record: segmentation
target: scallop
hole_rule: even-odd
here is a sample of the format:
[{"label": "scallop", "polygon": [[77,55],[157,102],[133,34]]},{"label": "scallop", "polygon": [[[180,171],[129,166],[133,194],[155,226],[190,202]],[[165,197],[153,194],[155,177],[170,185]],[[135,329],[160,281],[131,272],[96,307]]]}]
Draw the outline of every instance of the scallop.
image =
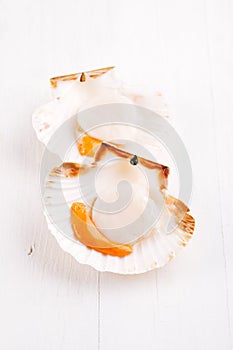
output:
[{"label": "scallop", "polygon": [[[45,197],[46,216],[51,230],[65,249],[71,253],[79,262],[89,264],[101,271],[108,271],[126,274],[141,273],[157,267],[162,267],[178,253],[189,241],[193,234],[195,222],[189,211],[188,207],[182,202],[169,194],[167,188],[169,172],[168,167],[125,151],[108,143],[101,143],[97,148],[93,157],[93,161],[90,165],[71,163],[64,163],[52,170],[48,176]],[[77,221],[76,208],[81,214]],[[125,187],[119,188],[120,183],[125,183]],[[172,223],[172,231],[170,227]]]},{"label": "scallop", "polygon": [[[168,114],[166,104],[163,99],[161,93],[154,93],[145,95],[143,91],[139,93],[130,90],[120,79],[116,77],[115,67],[108,67],[95,70],[56,77],[50,79],[52,91],[53,100],[36,109],[32,118],[32,123],[38,138],[41,142],[50,147],[49,142],[52,136],[63,123],[76,114],[77,129],[81,128],[88,129],[83,125],[81,120],[79,124],[79,118],[83,111],[95,106],[114,103],[135,104],[150,108],[159,114],[165,116]],[[70,140],[70,142],[75,141],[75,133]],[[52,149],[50,150],[56,153],[56,150]]]}]

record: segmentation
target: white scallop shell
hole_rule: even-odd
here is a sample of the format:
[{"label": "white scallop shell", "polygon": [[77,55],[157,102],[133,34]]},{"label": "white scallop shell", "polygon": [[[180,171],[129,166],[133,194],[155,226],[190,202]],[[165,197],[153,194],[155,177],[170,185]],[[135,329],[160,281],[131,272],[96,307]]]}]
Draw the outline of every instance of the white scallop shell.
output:
[{"label": "white scallop shell", "polygon": [[[73,202],[78,202],[82,201],[82,197],[79,191],[79,176],[69,177],[58,176],[60,167],[50,172],[47,178],[44,195],[45,207],[45,215],[49,229],[56,238],[61,247],[72,255],[78,262],[90,265],[99,271],[106,271],[124,274],[139,274],[165,265],[169,261],[176,256],[179,251],[188,243],[192,236],[194,228],[194,219],[187,213],[188,209],[183,203],[175,199],[178,203],[178,207],[173,201],[175,198],[171,197],[172,202],[170,207],[172,214],[170,214],[166,206],[158,225],[148,234],[136,242],[133,246],[133,252],[129,255],[122,258],[103,254],[88,248],[74,238],[73,231],[70,219],[70,208]],[[170,234],[166,233],[167,227],[170,217],[176,218],[177,214],[182,214],[181,220],[178,216],[177,224]],[[165,190],[165,196],[170,197]],[[182,208],[180,212],[180,205]]]},{"label": "white scallop shell", "polygon": [[168,116],[167,106],[161,93],[158,91],[144,93],[142,91],[129,88],[118,79],[116,78],[114,66],[98,70],[85,72],[86,82],[80,82],[81,73],[74,74],[58,78],[58,81],[51,79],[53,100],[46,104],[36,109],[32,117],[32,123],[38,139],[47,146],[51,137],[61,124],[74,115],[82,110],[95,106],[113,102],[116,103],[131,103],[149,108],[162,116]]}]

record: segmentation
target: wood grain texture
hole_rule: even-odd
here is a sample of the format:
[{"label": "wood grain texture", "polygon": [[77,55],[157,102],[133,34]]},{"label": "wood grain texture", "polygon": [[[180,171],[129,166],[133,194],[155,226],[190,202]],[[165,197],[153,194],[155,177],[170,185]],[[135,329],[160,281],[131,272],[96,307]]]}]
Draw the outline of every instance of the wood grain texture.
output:
[{"label": "wood grain texture", "polygon": [[[228,0],[193,0],[101,1],[68,0],[64,2],[55,1],[1,0],[0,7],[1,82],[0,86],[1,108],[0,150],[1,154],[1,194],[0,297],[0,323],[1,327],[0,348],[9,350],[70,349],[156,349],[160,350],[193,349],[232,350],[233,318],[233,243],[232,205],[231,196],[233,188],[232,138],[233,28],[232,22],[233,4]],[[181,136],[189,152],[193,168],[194,182],[191,206],[192,212],[197,219],[197,227],[194,239],[181,255],[164,268],[138,276],[119,276],[108,273],[98,273],[88,266],[81,266],[68,255],[61,251],[55,240],[49,233],[43,216],[40,200],[39,173],[42,147],[37,141],[31,126],[31,114],[35,108],[46,101],[50,77],[110,65],[116,65],[124,78],[133,84],[159,87],[166,92],[172,114],[171,122]]]}]

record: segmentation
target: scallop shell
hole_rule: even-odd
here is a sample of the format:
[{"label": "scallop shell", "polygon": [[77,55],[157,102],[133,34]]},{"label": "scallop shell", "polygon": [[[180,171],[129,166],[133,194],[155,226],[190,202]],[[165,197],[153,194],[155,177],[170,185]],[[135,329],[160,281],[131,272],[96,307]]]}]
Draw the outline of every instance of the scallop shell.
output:
[{"label": "scallop shell", "polygon": [[[189,209],[180,201],[171,196],[164,189],[165,195],[166,209],[160,221],[160,224],[153,228],[146,236],[141,239],[137,240],[133,247],[133,252],[129,255],[123,258],[103,254],[88,248],[75,239],[73,233],[70,218],[70,208],[73,202],[78,202],[82,201],[82,196],[79,190],[79,177],[82,175],[76,176],[73,163],[64,163],[63,165],[52,170],[47,177],[44,196],[45,206],[45,215],[49,229],[56,238],[61,247],[72,255],[78,262],[90,265],[99,271],[106,271],[124,274],[139,274],[157,268],[164,266],[167,262],[174,258],[181,249],[186,246],[193,234],[195,221],[192,216],[188,213]],[[169,213],[176,219],[177,224],[170,234],[166,234],[166,226],[170,217]],[[159,167],[159,171],[163,173],[167,168],[152,162],[141,158],[140,162],[151,170],[154,164]],[[109,149],[116,151],[121,158],[121,156],[130,158],[133,155],[109,145]],[[166,182],[162,181],[162,187],[166,188]],[[89,165],[81,165],[87,169]],[[72,169],[72,176],[69,175]]]},{"label": "scallop shell", "polygon": [[[128,87],[116,77],[115,67],[107,67],[82,73],[78,73],[52,78],[50,80],[53,98],[51,101],[40,107],[33,113],[32,120],[33,127],[39,140],[44,144],[48,146],[49,141],[51,137],[62,124],[71,117],[82,110],[98,105],[111,102],[127,103],[131,103],[149,108],[162,116],[167,116],[168,112],[166,103],[162,94],[158,91],[146,94],[140,91]],[[83,82],[82,75],[86,76]]]}]

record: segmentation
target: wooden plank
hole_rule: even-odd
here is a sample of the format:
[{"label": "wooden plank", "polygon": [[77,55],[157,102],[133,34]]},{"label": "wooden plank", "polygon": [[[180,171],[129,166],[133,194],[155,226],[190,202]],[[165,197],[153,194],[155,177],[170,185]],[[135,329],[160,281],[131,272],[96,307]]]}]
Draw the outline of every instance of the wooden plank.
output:
[{"label": "wooden plank", "polygon": [[218,163],[218,187],[220,194],[217,199],[221,205],[221,212],[222,230],[221,232],[225,263],[225,276],[227,287],[226,295],[228,306],[228,328],[232,345],[233,327],[233,253],[232,249],[233,241],[232,234],[233,226],[231,218],[232,216],[232,207],[231,194],[233,187],[233,165],[232,160],[233,140],[232,135],[233,125],[233,121],[232,117],[233,113],[232,86],[233,78],[232,62],[233,56],[233,45],[232,4],[228,1],[222,1],[220,7],[218,1],[206,1],[207,42],[209,54],[210,76],[212,87],[212,93],[213,115],[216,131],[215,135],[217,147],[216,151],[216,155]]},{"label": "wooden plank", "polygon": [[125,349],[129,348],[134,349],[140,349],[144,347],[147,349],[152,349],[156,343],[158,335],[156,329],[157,308],[158,308],[156,297],[157,286],[156,285],[155,272],[153,271],[142,275],[128,276],[113,275],[109,273],[101,274],[100,283],[100,345],[100,349]]},{"label": "wooden plank", "polygon": [[[41,149],[31,125],[31,113],[40,104],[46,102],[47,84],[52,65],[60,60],[45,39],[47,35],[62,52],[62,41],[53,25],[53,10],[58,4],[52,1],[49,6],[39,1],[33,3],[27,0],[2,2],[0,16],[2,26],[0,42],[4,55],[1,55],[1,121],[2,125],[0,133],[1,143],[1,197],[2,209],[0,213],[1,218],[0,273],[0,306],[1,310],[0,321],[2,329],[0,340],[0,348],[12,350],[19,349],[96,349],[98,345],[98,299],[97,272],[87,266],[80,265],[72,258],[63,252],[48,231],[42,212],[40,197],[39,176]],[[64,15],[66,19],[64,24],[69,23],[68,8],[59,7],[56,14],[58,20]],[[69,34],[69,27],[64,32],[65,48],[73,47],[74,40]],[[79,50],[75,55],[77,64]],[[73,13],[72,24],[76,17]],[[73,0],[70,5],[76,6]],[[49,29],[45,23],[50,23]],[[70,56],[66,51],[66,57]],[[64,67],[66,63],[63,57]]]},{"label": "wooden plank", "polygon": [[181,135],[188,149],[192,163],[194,180],[192,204],[192,212],[197,220],[195,238],[186,251],[164,270],[158,272],[158,292],[160,312],[160,319],[158,332],[160,336],[160,349],[170,349],[185,348],[194,349],[219,348],[230,349],[230,340],[228,319],[227,286],[225,278],[225,261],[221,231],[222,227],[220,212],[219,193],[217,171],[218,166],[216,157],[215,128],[213,117],[213,108],[211,92],[212,88],[209,71],[206,21],[204,3],[203,1],[175,1],[160,1],[159,9],[161,34],[163,38],[167,65],[171,82],[170,87],[170,100],[174,108],[175,119],[174,123]]}]

